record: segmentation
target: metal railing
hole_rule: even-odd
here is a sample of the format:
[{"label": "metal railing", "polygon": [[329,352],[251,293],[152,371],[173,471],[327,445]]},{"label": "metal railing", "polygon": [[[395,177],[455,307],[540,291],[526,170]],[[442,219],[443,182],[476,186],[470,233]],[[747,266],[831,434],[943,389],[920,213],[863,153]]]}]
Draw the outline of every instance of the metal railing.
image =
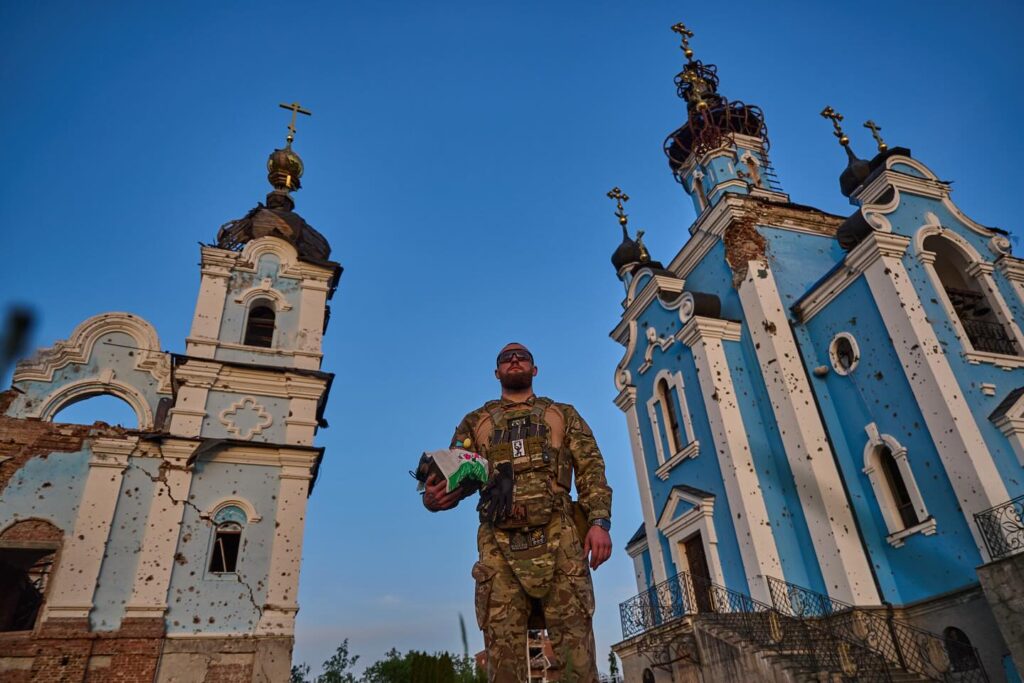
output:
[{"label": "metal railing", "polygon": [[675,576],[620,604],[624,638],[630,638],[689,616],[696,617],[705,627],[718,626],[734,634],[756,649],[785,659],[787,665],[807,672],[831,674],[830,680],[857,681],[864,683],[885,683],[891,680],[887,660],[863,644],[848,638],[842,633],[825,628],[819,619],[808,619],[784,614],[774,607],[682,571]]},{"label": "metal railing", "polygon": [[975,520],[985,542],[991,559],[996,560],[1024,551],[1024,495],[1007,502],[975,514]]},{"label": "metal railing", "polygon": [[816,622],[826,632],[847,642],[853,642],[879,655],[890,665],[924,676],[932,680],[972,683],[986,683],[988,679],[975,649],[965,643],[949,641],[937,635],[896,620],[891,615],[853,606],[781,580],[768,578],[769,588],[774,608],[783,614],[808,622]]}]

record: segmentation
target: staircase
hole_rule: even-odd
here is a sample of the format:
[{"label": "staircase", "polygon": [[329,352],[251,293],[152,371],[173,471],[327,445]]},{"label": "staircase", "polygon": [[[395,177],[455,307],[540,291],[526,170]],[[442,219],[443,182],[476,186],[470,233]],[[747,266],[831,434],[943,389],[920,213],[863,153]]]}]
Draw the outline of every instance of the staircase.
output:
[{"label": "staircase", "polygon": [[893,619],[891,615],[868,609],[858,608],[777,579],[769,579],[772,606],[684,572],[619,605],[624,637],[641,642],[651,634],[660,634],[652,641],[665,648],[667,635],[675,632],[677,639],[690,638],[692,653],[685,658],[705,675],[721,681],[768,680],[790,683],[914,683],[933,681],[988,683],[975,651],[950,653],[943,638]]}]

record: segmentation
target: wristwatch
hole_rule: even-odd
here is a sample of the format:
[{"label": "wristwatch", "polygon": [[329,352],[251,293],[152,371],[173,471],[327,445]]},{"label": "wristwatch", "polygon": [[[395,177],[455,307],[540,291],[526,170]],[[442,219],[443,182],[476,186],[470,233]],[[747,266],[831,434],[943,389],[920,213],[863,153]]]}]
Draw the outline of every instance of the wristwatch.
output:
[{"label": "wristwatch", "polygon": [[601,528],[607,532],[610,532],[611,527],[611,523],[609,519],[605,518],[596,518],[591,521],[591,526],[597,526]]}]

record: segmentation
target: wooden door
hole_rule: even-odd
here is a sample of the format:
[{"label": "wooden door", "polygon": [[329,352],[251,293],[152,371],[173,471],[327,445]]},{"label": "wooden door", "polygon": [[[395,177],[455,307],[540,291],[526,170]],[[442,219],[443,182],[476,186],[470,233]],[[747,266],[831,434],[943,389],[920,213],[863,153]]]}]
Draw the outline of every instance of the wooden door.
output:
[{"label": "wooden door", "polygon": [[711,590],[711,577],[701,535],[699,532],[683,541],[685,554],[692,583],[696,609],[700,611],[714,611]]}]

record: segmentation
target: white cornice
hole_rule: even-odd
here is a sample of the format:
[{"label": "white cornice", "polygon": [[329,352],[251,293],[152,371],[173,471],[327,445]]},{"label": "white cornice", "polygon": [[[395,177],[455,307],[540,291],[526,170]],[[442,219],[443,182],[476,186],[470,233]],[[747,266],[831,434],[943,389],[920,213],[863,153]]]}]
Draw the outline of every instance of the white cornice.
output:
[{"label": "white cornice", "polygon": [[[670,276],[652,274],[640,292],[634,297],[625,310],[619,323],[609,335],[621,343],[622,334],[630,321],[635,321],[639,316],[658,296],[662,292],[679,293],[683,291],[684,281]],[[646,271],[641,270],[637,277]]]},{"label": "white cornice", "polygon": [[705,339],[718,339],[730,341],[740,341],[742,332],[742,328],[740,323],[733,321],[697,316],[693,316],[684,326],[676,338],[684,344],[690,346]]},{"label": "white cornice", "polygon": [[628,386],[623,388],[615,398],[614,403],[622,412],[627,412],[636,405],[637,390],[635,386]]},{"label": "white cornice", "polygon": [[997,259],[996,265],[1008,280],[1015,282],[1024,282],[1024,260],[1007,254]]}]

